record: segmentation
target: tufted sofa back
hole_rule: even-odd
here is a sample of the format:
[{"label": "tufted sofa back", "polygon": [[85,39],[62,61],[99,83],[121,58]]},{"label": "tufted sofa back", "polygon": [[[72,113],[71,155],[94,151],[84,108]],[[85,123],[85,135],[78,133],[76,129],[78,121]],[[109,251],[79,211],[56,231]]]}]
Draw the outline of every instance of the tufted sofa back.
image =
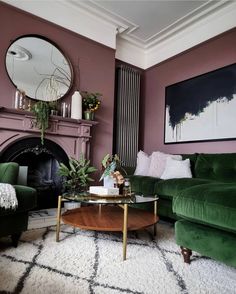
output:
[{"label": "tufted sofa back", "polygon": [[219,154],[198,154],[195,166],[195,175],[197,178],[201,178],[220,181],[225,182],[236,182],[236,153],[223,153]]}]

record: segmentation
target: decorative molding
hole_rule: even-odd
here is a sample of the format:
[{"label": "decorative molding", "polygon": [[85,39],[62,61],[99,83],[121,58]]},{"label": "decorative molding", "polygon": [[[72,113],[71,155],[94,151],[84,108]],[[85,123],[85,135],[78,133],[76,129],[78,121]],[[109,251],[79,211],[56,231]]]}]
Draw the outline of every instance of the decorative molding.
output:
[{"label": "decorative molding", "polygon": [[133,43],[123,37],[119,36],[117,40],[117,47],[116,56],[118,59],[142,68],[146,69],[176,55],[220,34],[236,27],[236,1],[228,1],[219,6],[215,7],[215,10],[208,13],[208,15],[191,24],[189,24],[165,38],[162,39],[154,45],[142,50],[139,45]]},{"label": "decorative molding", "polygon": [[116,59],[121,60],[130,64],[134,65],[143,69],[146,67],[145,52],[144,50],[129,42],[128,42],[122,38],[117,38],[117,42],[116,55],[115,54]]},{"label": "decorative molding", "polygon": [[23,0],[19,1],[9,0],[3,0],[4,2],[36,15],[107,46],[116,49],[116,58],[139,67],[146,69],[197,45],[226,31],[236,27],[236,1],[230,0],[220,0],[218,1],[210,0],[156,34],[145,40],[142,40],[135,35],[135,31],[138,27],[138,25],[102,7],[98,2],[94,2],[90,0],[84,1],[69,0],[65,1],[57,1],[53,3],[53,10],[49,9],[47,1],[31,1]]},{"label": "decorative molding", "polygon": [[130,42],[143,49],[149,49],[169,38],[170,38],[179,32],[203,19],[212,13],[216,11],[220,10],[224,7],[229,5],[233,1],[224,1],[226,0],[214,1],[210,0],[192,11],[183,17],[177,20],[157,33],[146,39],[142,39],[138,37],[133,34],[132,35],[133,31],[125,31],[120,37]]},{"label": "decorative molding", "polygon": [[145,62],[145,69],[146,69],[165,60],[193,47],[214,37],[231,29],[236,27],[236,2],[227,2],[227,4],[221,9],[211,13],[206,17],[193,24],[188,26],[172,36],[163,41],[151,48],[146,50],[146,54],[147,58]]}]

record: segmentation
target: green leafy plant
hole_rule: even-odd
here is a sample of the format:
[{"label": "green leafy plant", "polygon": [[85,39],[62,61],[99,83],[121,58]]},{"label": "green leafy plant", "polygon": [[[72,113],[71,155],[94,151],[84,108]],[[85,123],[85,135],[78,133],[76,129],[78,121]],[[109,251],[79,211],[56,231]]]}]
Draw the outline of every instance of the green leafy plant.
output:
[{"label": "green leafy plant", "polygon": [[103,173],[100,179],[100,182],[103,178],[104,180],[104,177],[112,175],[115,171],[120,170],[124,172],[124,174],[127,174],[125,170],[121,167],[121,161],[118,155],[116,154],[114,155],[106,154],[102,160],[102,167]]},{"label": "green leafy plant", "polygon": [[50,102],[43,101],[39,101],[35,103],[32,109],[32,110],[36,117],[36,126],[40,129],[41,133],[41,144],[44,145],[45,130],[48,128],[49,124],[49,119],[51,107],[49,103]]},{"label": "green leafy plant", "polygon": [[59,175],[67,178],[68,179],[64,182],[64,186],[68,189],[74,191],[82,192],[86,190],[88,186],[91,181],[95,181],[90,177],[90,174],[98,170],[94,167],[90,165],[90,160],[85,159],[83,154],[82,153],[79,160],[73,159],[75,158],[71,158],[70,157],[68,166],[62,163],[61,162],[59,166],[58,173]]},{"label": "green leafy plant", "polygon": [[102,94],[98,93],[90,93],[85,91],[85,92],[80,93],[82,94],[82,102],[83,110],[86,111],[92,111],[92,112],[97,110],[100,106],[101,102],[99,98],[101,98]]}]

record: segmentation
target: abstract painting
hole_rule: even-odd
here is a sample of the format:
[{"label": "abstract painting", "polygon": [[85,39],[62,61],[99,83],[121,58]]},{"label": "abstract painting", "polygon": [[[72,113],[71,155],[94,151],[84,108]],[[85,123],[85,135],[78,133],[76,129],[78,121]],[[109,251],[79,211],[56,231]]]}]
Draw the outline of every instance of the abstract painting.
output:
[{"label": "abstract painting", "polygon": [[236,139],[236,64],[230,65],[202,75],[171,85],[166,87],[165,104],[165,125],[164,144],[203,141],[229,140]]}]

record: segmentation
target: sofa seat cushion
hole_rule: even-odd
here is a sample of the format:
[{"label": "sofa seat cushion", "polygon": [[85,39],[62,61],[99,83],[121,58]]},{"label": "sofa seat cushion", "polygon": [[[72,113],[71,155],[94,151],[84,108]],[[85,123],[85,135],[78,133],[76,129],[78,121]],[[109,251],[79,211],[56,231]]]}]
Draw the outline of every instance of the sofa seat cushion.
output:
[{"label": "sofa seat cushion", "polygon": [[14,185],[15,191],[16,189],[16,194],[18,202],[18,206],[16,210],[12,209],[0,209],[0,216],[8,215],[23,212],[28,211],[34,208],[37,204],[36,191],[34,188],[23,186],[18,185]]},{"label": "sofa seat cushion", "polygon": [[129,176],[132,191],[134,191],[134,192],[146,195],[154,195],[154,189],[155,183],[159,181],[160,179],[152,177],[146,176],[130,175],[132,176]]},{"label": "sofa seat cushion", "polygon": [[209,183],[213,182],[205,179],[191,178],[177,178],[179,179],[175,179],[161,180],[156,183],[154,189],[154,193],[161,197],[162,198],[171,199],[176,196],[179,195],[182,190],[193,186]]},{"label": "sofa seat cushion", "polygon": [[181,191],[179,195],[173,198],[173,212],[179,216],[190,220],[209,225],[219,228],[228,230],[236,233],[236,183],[209,183],[211,184],[198,185]]}]

